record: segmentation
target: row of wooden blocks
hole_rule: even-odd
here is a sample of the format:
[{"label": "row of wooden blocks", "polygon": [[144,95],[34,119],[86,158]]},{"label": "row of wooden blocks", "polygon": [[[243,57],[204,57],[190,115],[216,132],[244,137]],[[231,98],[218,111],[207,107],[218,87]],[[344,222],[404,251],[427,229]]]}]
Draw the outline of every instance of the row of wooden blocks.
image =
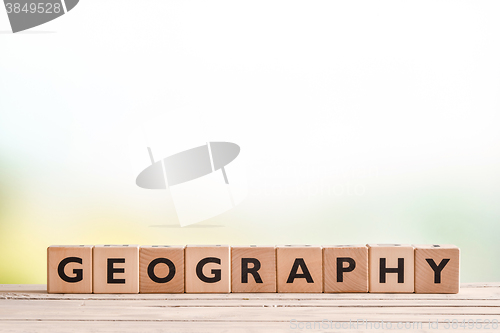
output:
[{"label": "row of wooden blocks", "polygon": [[52,246],[48,248],[48,274],[47,289],[49,293],[179,293],[280,292],[327,293],[354,292],[401,293],[459,293],[459,248],[453,245],[368,244],[364,245],[316,246],[240,246],[234,247],[217,245],[211,246],[149,246],[123,245],[75,246]]}]

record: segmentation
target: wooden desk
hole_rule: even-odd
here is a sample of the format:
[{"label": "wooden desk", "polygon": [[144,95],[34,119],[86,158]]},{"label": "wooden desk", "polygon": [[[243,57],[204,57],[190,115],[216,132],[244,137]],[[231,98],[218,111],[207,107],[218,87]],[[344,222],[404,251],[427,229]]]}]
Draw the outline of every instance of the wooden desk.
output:
[{"label": "wooden desk", "polygon": [[[475,322],[471,329],[462,327],[445,329],[446,321],[456,319],[459,326],[464,320],[500,320],[500,283],[463,284],[460,294],[137,294],[133,295],[117,294],[46,294],[46,285],[0,285],[0,332],[194,332],[334,332],[388,331],[386,326],[375,329],[376,325],[392,325],[393,331],[424,332],[453,331],[500,332],[500,327],[489,326],[489,330]],[[405,329],[397,326],[399,322],[411,326],[414,321],[414,329]],[[440,329],[429,329],[429,320],[435,325],[437,319]],[[309,325],[314,325],[316,321],[316,329],[305,329]],[[356,327],[358,319],[366,321]],[[372,325],[372,329],[367,329],[366,325]]]}]

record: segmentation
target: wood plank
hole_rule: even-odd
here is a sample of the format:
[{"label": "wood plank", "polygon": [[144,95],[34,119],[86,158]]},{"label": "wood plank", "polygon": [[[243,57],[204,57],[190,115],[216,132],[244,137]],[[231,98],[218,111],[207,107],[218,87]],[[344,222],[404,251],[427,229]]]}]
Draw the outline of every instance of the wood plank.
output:
[{"label": "wood plank", "polygon": [[383,300],[406,299],[418,300],[459,299],[500,299],[500,283],[483,283],[471,284],[461,284],[460,293],[456,294],[381,294],[359,293],[318,293],[308,294],[302,293],[298,294],[292,293],[241,293],[219,294],[47,294],[46,285],[20,285],[16,284],[0,285],[0,298],[7,298],[54,299],[197,299],[298,299],[302,300],[307,299],[370,299]]},{"label": "wood plank", "polygon": [[[367,300],[257,300],[253,299],[239,300],[174,300],[170,299],[162,300],[102,300],[88,299],[90,300],[76,300],[90,304],[94,302],[100,302],[100,304],[131,304],[131,302],[136,302],[142,306],[173,307],[217,307],[221,306],[230,307],[308,307],[328,307],[332,308],[341,307],[364,307],[368,308],[393,307],[493,307],[500,308],[500,302],[497,300],[462,300],[458,302],[450,300],[422,300],[418,301],[412,300],[397,300],[393,301]],[[34,302],[57,301],[59,300],[29,300]]]},{"label": "wood plank", "polygon": [[[2,331],[7,332],[60,333],[75,332],[130,332],[135,333],[140,332],[144,332],[147,326],[147,332],[170,332],[189,333],[202,331],[206,332],[229,333],[254,332],[270,332],[275,333],[292,332],[296,331],[301,332],[331,332],[338,331],[348,333],[359,332],[363,329],[349,329],[349,323],[338,323],[338,325],[344,324],[346,328],[335,330],[335,325],[331,330],[328,322],[325,330],[303,330],[293,329],[290,323],[262,322],[204,322],[202,328],[196,329],[195,324],[188,322],[150,322],[145,326],[145,322],[114,322],[111,324],[108,322],[96,322],[74,321],[67,322],[53,321],[36,321],[32,322],[18,321],[12,321],[10,322],[2,322]],[[424,329],[405,329],[404,332],[413,333],[417,332],[424,333],[450,332],[450,330],[441,329],[443,330],[429,329],[424,325]]]},{"label": "wood plank", "polygon": [[[261,294],[118,294],[47,294],[44,285],[0,285],[0,332],[54,332],[119,331],[123,332],[158,331],[192,332],[202,330],[206,332],[239,332],[246,331],[282,332],[299,329],[297,325],[326,325],[327,329],[316,326],[316,331],[340,331],[344,332],[365,331],[364,327],[350,329],[349,321],[364,320],[363,324],[411,322],[423,323],[414,332],[428,332],[451,331],[444,326],[446,320],[500,320],[500,283],[484,284],[464,284],[459,294],[279,294],[275,293]],[[440,324],[439,329],[427,328],[429,321]],[[343,329],[333,325],[346,325]]]},{"label": "wood plank", "polygon": [[329,307],[275,306],[247,307],[234,307],[220,306],[216,307],[190,306],[183,307],[149,306],[136,301],[109,302],[97,301],[48,301],[13,300],[0,302],[0,320],[9,319],[20,320],[24,319],[37,320],[66,320],[70,318],[76,320],[88,319],[117,321],[122,320],[147,321],[161,320],[166,321],[199,320],[214,321],[222,318],[226,321],[250,320],[254,318],[258,321],[286,321],[292,319],[304,321],[320,321],[324,319],[341,320],[361,318],[371,320],[428,320],[445,319],[449,317],[459,318],[484,317],[500,320],[500,312],[498,307],[381,307],[374,308],[364,307],[336,307],[334,313]]}]

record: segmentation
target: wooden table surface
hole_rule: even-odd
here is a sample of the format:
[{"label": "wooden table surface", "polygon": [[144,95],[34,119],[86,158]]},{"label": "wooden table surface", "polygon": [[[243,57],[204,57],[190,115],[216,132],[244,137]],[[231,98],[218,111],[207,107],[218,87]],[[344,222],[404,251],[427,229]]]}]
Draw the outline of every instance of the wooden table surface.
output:
[{"label": "wooden table surface", "polygon": [[462,284],[460,294],[262,294],[46,294],[46,285],[0,285],[0,332],[262,332],[382,332],[390,330],[412,332],[464,331],[473,332],[500,332],[500,328],[494,323],[500,321],[500,283]]}]

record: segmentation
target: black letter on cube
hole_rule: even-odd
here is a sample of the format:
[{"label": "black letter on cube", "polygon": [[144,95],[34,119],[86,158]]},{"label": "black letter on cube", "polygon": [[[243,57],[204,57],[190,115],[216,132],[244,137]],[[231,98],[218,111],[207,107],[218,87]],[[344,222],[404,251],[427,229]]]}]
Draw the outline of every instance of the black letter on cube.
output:
[{"label": "black letter on cube", "polygon": [[70,277],[65,274],[64,270],[65,266],[69,263],[77,263],[82,264],[83,262],[81,258],[77,257],[67,257],[60,262],[58,266],[58,274],[61,279],[66,282],[70,283],[74,283],[79,282],[83,280],[83,270],[81,269],[73,269],[74,277]]},{"label": "black letter on cube", "polygon": [[[255,258],[242,258],[241,261],[241,279],[242,283],[248,283],[248,274],[252,274],[257,284],[258,283],[263,283],[258,271],[261,267],[261,264],[259,260]],[[252,268],[248,268],[249,264],[250,263],[254,264]]]},{"label": "black letter on cube", "polygon": [[114,263],[125,263],[125,258],[108,258],[107,265],[107,283],[110,284],[125,284],[125,279],[115,279],[113,275],[115,274],[113,273],[124,273],[126,269],[122,268],[114,268]]},{"label": "black letter on cube", "polygon": [[386,283],[386,273],[397,273],[398,275],[398,283],[404,283],[404,258],[398,258],[398,267],[396,268],[386,268],[386,258],[380,258],[380,283]]},{"label": "black letter on cube", "polygon": [[217,282],[221,280],[221,270],[219,269],[212,269],[211,272],[214,276],[212,277],[208,277],[203,274],[203,267],[208,263],[216,263],[220,265],[221,263],[221,259],[219,258],[212,257],[208,257],[199,261],[196,267],[196,273],[199,279],[204,282],[209,283],[213,283]]}]

